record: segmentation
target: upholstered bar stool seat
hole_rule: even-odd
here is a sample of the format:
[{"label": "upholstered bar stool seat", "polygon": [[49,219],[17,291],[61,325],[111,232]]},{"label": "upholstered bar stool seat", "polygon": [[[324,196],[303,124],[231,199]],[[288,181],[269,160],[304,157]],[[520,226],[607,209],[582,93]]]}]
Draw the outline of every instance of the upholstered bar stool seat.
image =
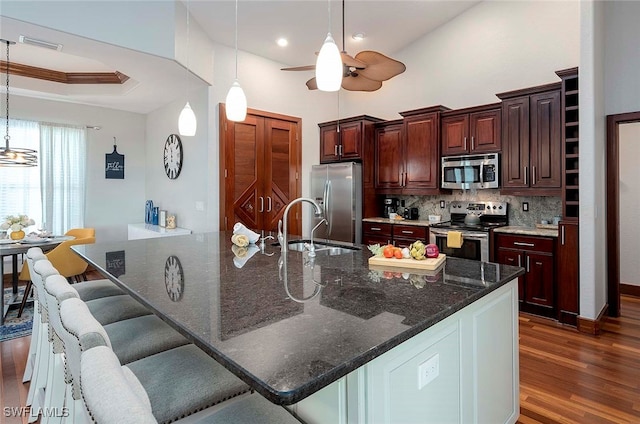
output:
[{"label": "upholstered bar stool seat", "polygon": [[87,306],[91,313],[101,325],[105,325],[120,321],[151,314],[152,312],[146,308],[130,296],[125,294],[100,298],[88,301],[86,301]]},{"label": "upholstered bar stool seat", "polygon": [[[147,363],[140,361],[121,367],[113,353],[107,346],[99,346],[89,349],[82,353],[81,368],[81,382],[83,395],[87,409],[96,423],[139,424],[165,422],[183,417],[186,408],[190,408],[191,413],[200,410],[215,399],[201,394],[201,390],[211,390],[210,385],[205,384],[207,379],[225,392],[230,392],[223,385],[229,382],[216,383],[216,375],[208,374],[213,371],[204,366],[200,368],[189,369],[194,363],[211,362],[210,358],[196,347],[191,345],[173,350],[172,359],[155,369],[159,370],[179,366],[166,374],[150,380],[151,366],[161,365],[151,363],[161,360],[160,356],[167,356],[170,351],[159,354],[157,358],[149,357]],[[269,402],[258,394],[253,394],[219,404],[217,411],[202,418],[194,417],[188,421],[200,424],[291,424],[300,422],[285,409]],[[198,378],[197,371],[204,371],[203,377]],[[160,408],[158,407],[160,402],[167,402]],[[183,355],[185,359],[177,359]],[[173,375],[173,379],[165,379]]]},{"label": "upholstered bar stool seat", "polygon": [[101,279],[97,280],[93,280],[85,281],[73,284],[73,286],[78,293],[80,298],[85,302],[101,298],[120,295],[124,295],[126,293],[114,283],[106,279]]},{"label": "upholstered bar stool seat", "polygon": [[104,328],[109,337],[113,349],[121,364],[127,364],[131,362],[136,361],[161,351],[167,350],[189,344],[188,340],[175,330],[153,314],[115,322],[104,326]]}]

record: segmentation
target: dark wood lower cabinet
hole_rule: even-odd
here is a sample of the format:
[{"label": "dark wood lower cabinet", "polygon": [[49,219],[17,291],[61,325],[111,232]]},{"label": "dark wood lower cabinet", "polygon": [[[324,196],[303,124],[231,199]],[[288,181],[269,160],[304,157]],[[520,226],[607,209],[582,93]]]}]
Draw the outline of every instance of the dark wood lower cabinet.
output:
[{"label": "dark wood lower cabinet", "polygon": [[557,252],[557,276],[556,274],[558,301],[557,304],[558,314],[557,319],[564,324],[577,325],[577,317],[579,314],[579,227],[578,222],[566,222],[564,221],[559,223],[559,232]]},{"label": "dark wood lower cabinet", "polygon": [[528,312],[547,317],[556,318],[555,275],[554,258],[555,242],[552,238],[524,236],[507,234],[497,234],[496,239],[497,248],[496,258],[499,263],[523,267],[526,271],[525,275],[519,278],[519,291],[520,311]]}]

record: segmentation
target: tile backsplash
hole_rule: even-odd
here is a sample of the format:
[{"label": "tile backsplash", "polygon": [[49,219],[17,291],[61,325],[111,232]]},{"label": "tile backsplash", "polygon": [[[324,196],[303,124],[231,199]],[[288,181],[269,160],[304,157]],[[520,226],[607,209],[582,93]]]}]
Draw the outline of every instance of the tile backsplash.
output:
[{"label": "tile backsplash", "polygon": [[[401,200],[405,200],[405,207],[418,207],[420,220],[427,220],[429,215],[441,215],[443,221],[450,220],[450,215],[448,210],[451,201],[500,201],[508,203],[509,225],[518,226],[528,226],[532,227],[544,220],[548,220],[550,224],[554,217],[562,214],[562,197],[534,196],[513,196],[501,195],[499,190],[484,190],[455,190],[449,195],[427,196],[396,196]],[[526,201],[529,205],[529,212],[522,211],[522,205]],[[440,200],[445,200],[445,209],[440,208]]]}]

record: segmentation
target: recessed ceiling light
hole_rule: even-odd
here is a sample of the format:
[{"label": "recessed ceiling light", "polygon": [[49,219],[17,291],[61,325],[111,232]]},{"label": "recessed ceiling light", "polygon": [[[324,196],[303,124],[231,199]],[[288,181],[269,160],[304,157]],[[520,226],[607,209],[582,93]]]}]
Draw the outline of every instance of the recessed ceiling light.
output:
[{"label": "recessed ceiling light", "polygon": [[277,40],[277,44],[281,47],[286,47],[288,44],[288,40],[285,38],[280,38]]},{"label": "recessed ceiling light", "polygon": [[365,38],[366,34],[364,33],[358,32],[360,33],[354,33],[352,36],[353,39],[357,41],[361,41]]}]

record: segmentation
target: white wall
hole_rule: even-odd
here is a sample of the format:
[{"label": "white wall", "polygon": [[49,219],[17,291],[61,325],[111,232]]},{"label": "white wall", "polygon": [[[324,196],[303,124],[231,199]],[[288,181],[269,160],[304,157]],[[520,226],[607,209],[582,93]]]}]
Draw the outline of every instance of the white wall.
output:
[{"label": "white wall", "polygon": [[596,319],[606,304],[606,240],[605,167],[606,151],[604,104],[604,2],[585,1],[580,3],[581,24],[580,73],[579,85],[580,95],[580,211],[580,316],[589,319]]},{"label": "white wall", "polygon": [[579,62],[580,46],[579,33],[579,1],[487,1],[480,3],[401,51],[390,55],[395,59],[402,61],[407,67],[406,72],[383,83],[382,89],[372,93],[346,92],[343,117],[364,113],[386,119],[399,119],[398,112],[439,104],[452,108],[466,107],[500,101],[494,94],[541,84],[559,81],[554,71],[577,66]]},{"label": "white wall", "polygon": [[638,190],[638,181],[640,181],[640,168],[639,164],[640,152],[640,123],[628,123],[619,126],[619,179],[620,199],[619,210],[620,228],[624,230],[620,232],[620,279],[622,283],[640,286],[640,262],[637,258],[640,251],[640,226],[638,222],[638,212],[640,208],[640,190]]},{"label": "white wall", "polygon": [[[82,126],[86,125],[101,126],[100,130],[88,130],[85,226],[96,228],[98,240],[117,239],[126,238],[126,223],[143,222],[144,216],[145,170],[146,166],[145,149],[145,115],[102,108],[16,96],[11,97],[11,118],[77,125]],[[117,138],[118,152],[125,155],[125,180],[105,179],[105,155],[113,151],[113,137]]]}]

